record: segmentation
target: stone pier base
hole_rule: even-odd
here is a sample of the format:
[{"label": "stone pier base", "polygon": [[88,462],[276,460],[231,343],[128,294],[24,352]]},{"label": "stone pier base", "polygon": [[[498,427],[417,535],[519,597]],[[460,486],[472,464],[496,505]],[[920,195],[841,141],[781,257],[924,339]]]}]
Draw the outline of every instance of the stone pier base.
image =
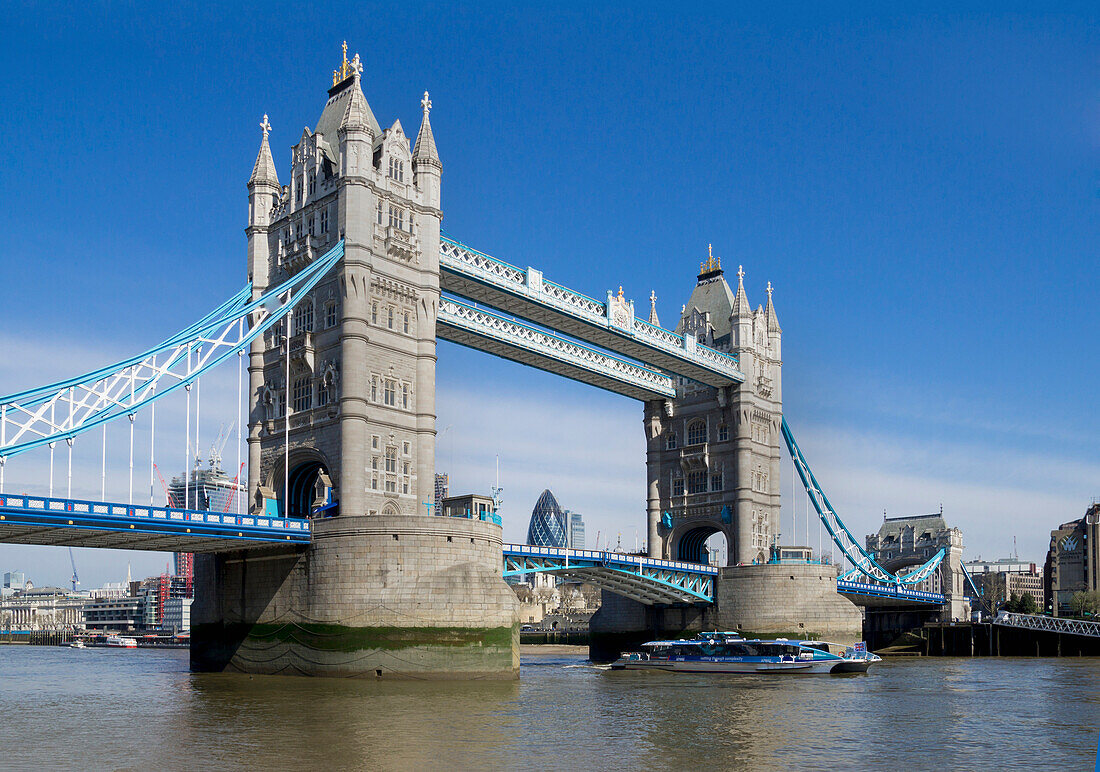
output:
[{"label": "stone pier base", "polygon": [[314,543],[308,548],[245,551],[196,557],[196,595],[192,611],[191,666],[193,670],[373,678],[516,679],[519,672],[518,602],[500,576],[501,528],[491,523],[453,518],[397,515],[393,516],[342,516],[314,522]]},{"label": "stone pier base", "polygon": [[837,567],[825,565],[765,564],[721,568],[717,580],[717,625],[723,630],[750,632],[763,637],[779,636],[820,639],[842,643],[859,642],[862,634],[862,615],[858,607],[836,592]]}]

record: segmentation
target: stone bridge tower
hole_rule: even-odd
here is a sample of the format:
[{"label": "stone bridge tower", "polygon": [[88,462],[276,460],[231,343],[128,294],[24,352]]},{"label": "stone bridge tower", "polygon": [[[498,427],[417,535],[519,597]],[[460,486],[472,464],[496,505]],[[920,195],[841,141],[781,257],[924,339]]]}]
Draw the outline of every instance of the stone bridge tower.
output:
[{"label": "stone bridge tower", "polygon": [[780,455],[779,445],[782,410],[781,373],[781,332],[769,284],[767,305],[752,310],[744,288],[744,272],[739,268],[736,294],[729,289],[718,258],[708,253],[688,303],[683,308],[676,332],[694,336],[700,343],[738,356],[745,382],[718,390],[678,377],[676,399],[669,402],[654,401],[646,404],[649,542],[651,556],[694,561],[707,561],[705,542],[715,532],[725,533],[728,549],[728,566],[766,561],[778,528]]},{"label": "stone bridge tower", "polygon": [[439,249],[442,166],[430,123],[428,93],[421,99],[422,121],[413,149],[399,121],[382,131],[363,94],[359,55],[348,61],[346,46],[314,130],[305,127],[294,147],[288,181],[281,186],[267,138],[270,128],[265,115],[261,147],[249,183],[248,274],[256,295],[295,274],[343,240],[345,257],[296,307],[289,317],[251,345],[249,364],[249,490],[253,515],[312,517],[313,544],[303,551],[204,557],[197,566],[197,593],[193,615],[192,660],[193,668],[318,674],[518,677],[518,629],[515,596],[500,577],[501,528],[491,523],[434,516],[436,314],[439,302]]}]

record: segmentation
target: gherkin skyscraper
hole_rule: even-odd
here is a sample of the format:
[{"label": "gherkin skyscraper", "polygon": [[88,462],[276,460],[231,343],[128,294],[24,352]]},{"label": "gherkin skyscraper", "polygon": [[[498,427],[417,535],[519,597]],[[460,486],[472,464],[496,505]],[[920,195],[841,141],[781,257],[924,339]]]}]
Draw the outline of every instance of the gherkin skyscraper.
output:
[{"label": "gherkin skyscraper", "polygon": [[534,508],[531,516],[527,538],[527,543],[533,545],[560,548],[567,548],[566,516],[550,490],[546,488],[540,496]]}]

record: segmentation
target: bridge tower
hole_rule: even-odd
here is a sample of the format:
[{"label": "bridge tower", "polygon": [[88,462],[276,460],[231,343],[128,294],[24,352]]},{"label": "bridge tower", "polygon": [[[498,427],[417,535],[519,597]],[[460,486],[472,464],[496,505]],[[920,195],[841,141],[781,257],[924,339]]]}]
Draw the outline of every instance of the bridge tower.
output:
[{"label": "bridge tower", "polygon": [[652,401],[646,404],[649,544],[651,557],[706,562],[705,542],[713,533],[724,532],[728,547],[728,566],[766,561],[778,529],[780,456],[779,443],[782,413],[780,328],[769,282],[767,305],[751,309],[744,287],[744,272],[739,268],[736,294],[729,289],[719,259],[708,253],[688,303],[684,305],[676,332],[694,337],[700,343],[738,356],[745,382],[717,389],[678,377],[676,399],[668,402]]},{"label": "bridge tower", "polygon": [[332,273],[297,303],[292,315],[253,343],[249,358],[249,491],[252,515],[313,517],[313,544],[303,551],[204,557],[198,566],[192,651],[194,669],[339,674],[518,677],[518,628],[514,595],[500,577],[501,528],[491,523],[434,516],[436,314],[439,306],[439,249],[442,168],[429,118],[431,103],[426,92],[421,100],[422,122],[412,150],[399,120],[382,131],[362,91],[359,55],[348,61],[346,45],[315,130],[305,128],[293,148],[288,183],[280,185],[268,138],[270,128],[265,115],[260,151],[249,183],[248,272],[255,294],[279,284],[343,241],[344,256]]}]

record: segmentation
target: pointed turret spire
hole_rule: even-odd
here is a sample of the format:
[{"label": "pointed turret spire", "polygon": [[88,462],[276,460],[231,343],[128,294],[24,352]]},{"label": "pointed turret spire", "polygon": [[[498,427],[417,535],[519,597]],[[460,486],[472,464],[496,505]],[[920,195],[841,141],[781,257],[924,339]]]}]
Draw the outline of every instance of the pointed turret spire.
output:
[{"label": "pointed turret spire", "polygon": [[263,132],[261,146],[249,181],[249,185],[262,184],[269,184],[279,187],[277,172],[269,146],[268,136],[271,129],[266,113],[260,126]]},{"label": "pointed turret spire", "polygon": [[649,324],[656,326],[660,326],[656,308],[656,296],[655,291],[651,291],[650,299],[651,301],[651,307],[648,319]]},{"label": "pointed turret spire", "polygon": [[360,82],[360,74],[363,69],[357,53],[349,64],[352,82],[347,104],[339,128],[343,130],[365,130],[374,136],[377,122],[363,94]]},{"label": "pointed turret spire", "polygon": [[769,331],[781,332],[777,316],[772,299],[773,288],[769,280],[767,287],[767,293],[768,297],[767,304],[765,308],[765,315]]},{"label": "pointed turret spire", "polygon": [[744,274],[743,267],[739,265],[738,272],[738,284],[737,291],[735,296],[731,315],[738,318],[751,317],[752,313],[751,307],[747,299],[743,283]]},{"label": "pointed turret spire", "polygon": [[432,103],[429,97],[429,93],[425,90],[421,102],[423,112],[422,123],[414,146],[413,159],[413,164],[430,163],[441,165],[429,118]]}]

